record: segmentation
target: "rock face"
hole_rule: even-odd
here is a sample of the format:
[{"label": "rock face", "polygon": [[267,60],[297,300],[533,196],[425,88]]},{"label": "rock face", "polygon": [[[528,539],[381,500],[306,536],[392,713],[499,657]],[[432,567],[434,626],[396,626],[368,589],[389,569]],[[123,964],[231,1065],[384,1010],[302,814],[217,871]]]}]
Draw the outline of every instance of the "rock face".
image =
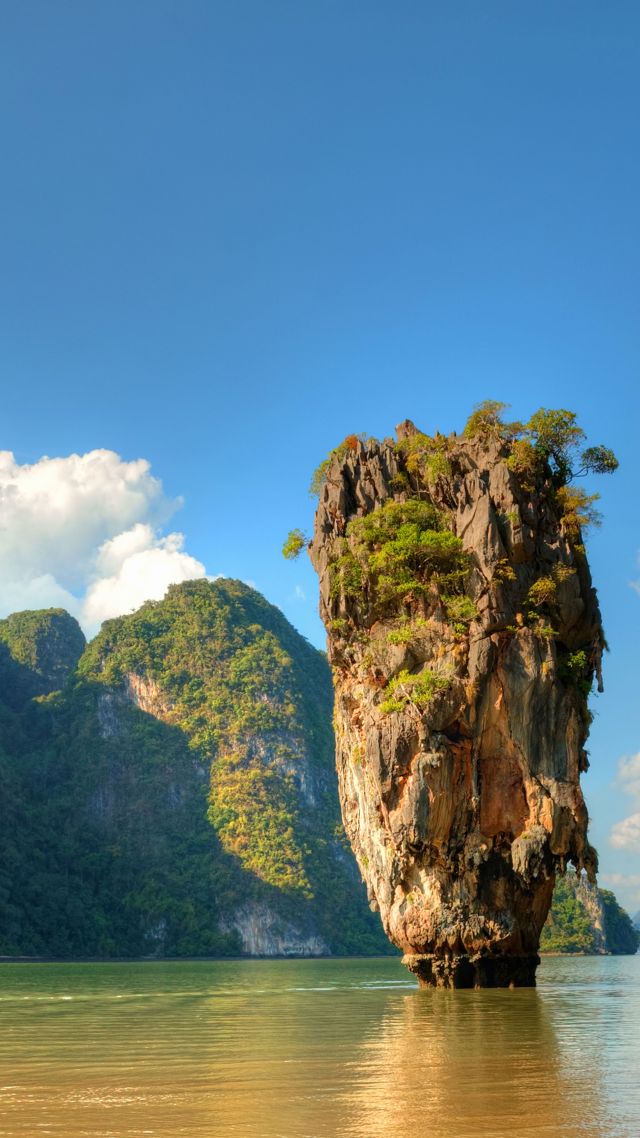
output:
[{"label": "rock face", "polygon": [[575,878],[575,893],[578,903],[582,905],[592,926],[594,943],[593,950],[594,954],[604,954],[608,951],[606,931],[606,919],[604,906],[600,892],[595,884],[591,883],[582,876]]},{"label": "rock face", "polygon": [[287,922],[266,903],[259,901],[248,901],[221,919],[220,927],[223,932],[235,932],[239,937],[243,954],[252,956],[311,957],[330,955],[330,948],[323,938],[312,932],[305,933],[299,926]]},{"label": "rock face", "polygon": [[422,985],[461,987],[534,984],[539,938],[551,901],[555,876],[570,861],[593,877],[597,857],[587,841],[587,813],[578,779],[586,766],[587,694],[599,669],[604,635],[575,512],[554,486],[548,465],[518,472],[511,443],[489,431],[477,438],[425,437],[409,421],[398,428],[398,441],[363,443],[353,437],[334,453],[322,487],[310,553],[320,581],[321,606],[334,678],[337,765],[343,820],[374,908],[379,909],[384,929]]}]

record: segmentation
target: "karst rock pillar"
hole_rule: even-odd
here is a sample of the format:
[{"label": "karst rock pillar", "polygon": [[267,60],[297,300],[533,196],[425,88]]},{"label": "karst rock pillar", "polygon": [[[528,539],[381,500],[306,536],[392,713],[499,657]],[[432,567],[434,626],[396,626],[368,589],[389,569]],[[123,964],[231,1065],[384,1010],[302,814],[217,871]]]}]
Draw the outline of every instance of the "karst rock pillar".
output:
[{"label": "karst rock pillar", "polygon": [[334,678],[336,754],[343,822],[369,893],[387,934],[423,986],[466,987],[534,985],[540,933],[550,906],[555,878],[570,863],[594,877],[597,856],[587,840],[588,817],[578,778],[588,763],[584,747],[590,720],[586,699],[595,674],[599,683],[604,633],[578,524],[544,464],[535,473],[519,471],[508,442],[488,432],[478,438],[425,436],[408,421],[398,428],[397,441],[346,440],[328,464],[320,493],[310,554],[320,582],[320,606]]}]

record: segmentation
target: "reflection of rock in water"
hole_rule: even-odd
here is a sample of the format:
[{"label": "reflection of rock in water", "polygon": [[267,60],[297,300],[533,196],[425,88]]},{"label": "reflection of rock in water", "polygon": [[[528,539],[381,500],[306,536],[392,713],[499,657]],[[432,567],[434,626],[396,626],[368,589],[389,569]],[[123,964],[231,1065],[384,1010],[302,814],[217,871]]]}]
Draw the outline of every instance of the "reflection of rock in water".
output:
[{"label": "reflection of rock in water", "polygon": [[342,1138],[475,1138],[603,1138],[624,1133],[609,1127],[604,1106],[602,1072],[595,1054],[572,1054],[573,1048],[559,1045],[545,1001],[535,990],[523,990],[509,996],[503,991],[463,992],[452,998],[436,992],[390,997],[378,1029],[363,1045],[354,1070],[353,1090],[346,1097]]}]

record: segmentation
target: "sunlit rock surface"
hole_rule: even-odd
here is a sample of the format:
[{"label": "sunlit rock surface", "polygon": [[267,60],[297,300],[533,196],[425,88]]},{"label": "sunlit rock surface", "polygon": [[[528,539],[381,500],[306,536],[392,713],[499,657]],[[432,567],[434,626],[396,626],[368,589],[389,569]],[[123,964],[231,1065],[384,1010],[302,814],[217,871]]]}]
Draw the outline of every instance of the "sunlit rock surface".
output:
[{"label": "sunlit rock surface", "polygon": [[[579,530],[568,524],[549,476],[523,480],[507,464],[509,445],[495,437],[426,440],[409,421],[398,428],[398,442],[350,442],[331,462],[321,491],[310,553],[320,581],[321,610],[334,677],[337,767],[344,824],[368,888],[371,905],[378,909],[386,932],[422,984],[455,987],[534,984],[540,933],[551,902],[555,876],[570,860],[593,877],[597,858],[587,839],[587,813],[578,778],[587,763],[584,747],[590,721],[586,698],[595,673],[600,685],[600,659],[604,642],[599,611]],[[413,537],[401,524],[382,541],[367,540],[360,521],[394,503],[422,502],[436,507],[439,529],[459,537],[463,553],[431,561],[424,553],[424,536],[417,532],[415,560],[401,561]],[[413,572],[417,587],[406,586]]]}]

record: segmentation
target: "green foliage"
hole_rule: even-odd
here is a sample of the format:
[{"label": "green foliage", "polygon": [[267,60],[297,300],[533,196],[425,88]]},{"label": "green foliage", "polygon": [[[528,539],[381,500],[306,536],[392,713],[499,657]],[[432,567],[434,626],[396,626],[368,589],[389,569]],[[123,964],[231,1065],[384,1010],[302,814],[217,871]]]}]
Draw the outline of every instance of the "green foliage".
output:
[{"label": "green foliage", "polygon": [[23,739],[11,743],[12,754],[4,757],[4,772],[12,793],[3,800],[0,833],[0,953],[66,956],[101,956],[227,954],[239,951],[237,936],[217,932],[218,919],[233,871],[224,859],[206,818],[206,786],[181,733],[141,712],[126,701],[111,706],[118,718],[104,717],[100,697],[105,689],[83,684],[45,706],[33,704],[22,712]]},{"label": "green foliage", "polygon": [[[633,926],[631,919],[610,891],[586,886],[583,880],[574,874],[557,878],[551,910],[541,935],[540,948],[542,952],[572,953],[590,954],[597,950],[617,954],[634,954],[640,946],[640,934]],[[596,930],[594,912],[597,908],[601,911],[603,919],[604,946]],[[584,901],[590,897],[589,909]]]},{"label": "green foliage", "polygon": [[544,605],[548,606],[555,603],[557,596],[557,587],[556,582],[552,576],[548,575],[539,578],[534,582],[528,591],[527,598],[527,605],[538,608]]},{"label": "green foliage", "polygon": [[532,444],[536,454],[550,465],[554,478],[560,486],[565,483],[573,476],[571,463],[573,453],[581,440],[585,437],[584,432],[576,423],[576,413],[563,409],[552,410],[540,408],[531,418],[525,427],[525,431]]},{"label": "green foliage", "polygon": [[528,623],[534,635],[542,639],[547,640],[556,638],[558,634],[554,628],[538,614],[535,614]]},{"label": "green foliage", "polygon": [[619,904],[614,894],[610,890],[600,889],[599,894],[604,913],[604,927],[607,950],[613,954],[635,954],[640,947],[640,932],[635,928],[629,915]]},{"label": "green foliage", "polygon": [[349,629],[349,621],[343,618],[335,618],[328,623],[331,631],[336,633],[339,635],[346,635]]},{"label": "green foliage", "polygon": [[568,685],[574,686],[586,697],[590,692],[592,685],[593,670],[589,662],[586,652],[582,650],[578,650],[567,655],[562,661],[558,670],[560,678]]},{"label": "green foliage", "polygon": [[[163,601],[145,604],[137,613],[108,622],[87,649],[62,693],[14,710],[0,698],[0,953],[96,956],[237,954],[241,947],[236,933],[219,931],[235,910],[251,901],[263,903],[281,920],[323,936],[334,952],[384,952],[390,950],[375,915],[371,914],[340,828],[331,725],[332,690],[328,664],[259,593],[236,581],[193,581],[172,587]],[[131,700],[132,691],[141,690],[152,713],[140,710]]]},{"label": "green foliage", "polygon": [[493,573],[493,579],[500,583],[505,583],[515,581],[517,577],[515,570],[507,558],[501,558],[496,562]]},{"label": "green foliage", "polygon": [[299,840],[300,822],[295,786],[290,777],[269,766],[247,763],[246,755],[222,754],[212,765],[209,816],[225,849],[239,859],[245,868],[262,880],[282,890],[300,893],[310,900],[313,894],[305,866],[305,859],[312,851]]},{"label": "green foliage", "polygon": [[[165,601],[147,605],[131,617],[108,623],[91,648],[91,657],[105,653],[107,661],[96,678],[118,682],[125,672],[151,677],[166,694],[172,721],[182,729],[191,749],[211,761],[211,816],[224,849],[238,859],[243,867],[269,883],[288,890],[296,881],[303,892],[310,891],[304,867],[306,846],[288,781],[277,772],[279,767],[295,769],[304,751],[303,713],[310,713],[327,755],[332,744],[326,727],[323,733],[319,706],[311,688],[307,691],[285,645],[294,647],[294,630],[285,631],[274,610],[266,611],[257,595],[233,582],[226,582],[212,597],[209,583],[195,582],[170,590]],[[324,691],[324,707],[330,707],[326,668],[310,647],[303,655],[308,678]],[[250,829],[260,821],[259,836],[250,841]],[[256,809],[247,810],[251,799]]]},{"label": "green foliage", "polygon": [[342,551],[331,566],[331,589],[334,596],[340,593],[348,597],[358,597],[366,587],[375,604],[383,605],[425,593],[432,583],[459,589],[468,569],[468,557],[464,551],[461,540],[444,528],[442,516],[430,503],[414,499],[405,502],[387,501],[381,507],[364,517],[352,519],[347,528],[347,536],[342,545]]},{"label": "green foliage", "polygon": [[511,452],[506,461],[508,468],[516,474],[523,489],[533,493],[538,478],[542,472],[541,457],[530,440],[526,438],[515,438],[511,446]]},{"label": "green foliage", "polygon": [[530,419],[519,432],[523,437],[514,442],[508,464],[532,489],[538,475],[549,469],[556,487],[563,487],[575,477],[589,473],[612,473],[618,468],[618,462],[612,450],[601,445],[589,447],[578,453],[579,444],[585,437],[584,431],[578,426],[576,413],[563,409],[550,409],[540,408]]},{"label": "green foliage", "polygon": [[431,503],[413,498],[402,503],[389,499],[378,508],[363,517],[355,518],[349,523],[349,534],[358,542],[370,547],[378,547],[396,539],[401,528],[407,526],[414,527],[412,531],[415,540],[419,540],[421,534],[439,530],[442,525],[442,519],[438,510]]},{"label": "green foliage", "polygon": [[307,538],[303,531],[299,528],[295,528],[289,532],[282,548],[282,553],[285,558],[289,560],[293,560],[297,558],[307,543]]},{"label": "green foliage", "polygon": [[424,472],[427,483],[435,482],[438,477],[449,477],[452,471],[451,462],[442,449],[436,449],[433,453],[427,456],[424,466]]},{"label": "green foliage", "polygon": [[396,449],[404,458],[407,470],[413,474],[421,474],[428,483],[433,482],[440,476],[449,476],[451,472],[451,465],[448,453],[450,442],[445,436],[439,435],[432,437],[420,432],[416,432],[409,435],[397,443]]},{"label": "green foliage", "polygon": [[424,630],[428,628],[428,622],[422,618],[415,618],[413,621],[405,620],[400,622],[398,626],[387,633],[386,638],[387,643],[394,645],[405,645],[410,643],[418,637]]},{"label": "green foliage", "polygon": [[0,621],[0,643],[5,644],[12,661],[10,684],[13,695],[21,699],[47,694],[62,687],[81,656],[85,645],[85,638],[76,620],[63,609],[50,609],[18,612]]},{"label": "green foliage", "polygon": [[363,568],[349,547],[345,540],[342,545],[343,551],[330,565],[330,595],[334,597],[340,595],[351,598],[356,598],[361,594],[364,584]]},{"label": "green foliage", "polygon": [[518,427],[518,424],[505,424],[502,417],[504,411],[508,409],[509,404],[493,400],[486,400],[475,405],[472,413],[469,417],[464,429],[464,435],[469,438],[488,437],[506,438],[510,437]]},{"label": "green foliage", "polygon": [[613,473],[618,468],[619,463],[613,451],[602,445],[587,448],[581,453],[582,469],[576,474],[597,473]]},{"label": "green foliage", "polygon": [[601,522],[601,516],[593,504],[600,499],[598,494],[588,494],[580,488],[572,486],[560,486],[556,493],[556,500],[559,510],[561,520],[567,535],[573,542],[579,542],[581,535],[581,531],[591,526],[599,526]]},{"label": "green foliage", "polygon": [[541,952],[580,953],[592,953],[595,948],[595,937],[593,923],[584,906],[576,895],[575,888],[566,877],[560,877],[556,883],[551,910],[541,934],[540,946]]},{"label": "green foliage", "polygon": [[553,619],[557,619],[558,587],[575,574],[575,569],[558,560],[550,573],[538,578],[528,590],[525,603],[529,618],[536,635],[549,637],[557,635],[553,627],[545,623],[543,617],[543,611]]},{"label": "green foliage", "polygon": [[384,698],[380,704],[380,710],[384,715],[401,710],[410,703],[422,710],[426,708],[436,694],[440,691],[445,690],[451,686],[451,677],[426,669],[414,674],[405,669],[391,679],[385,688],[383,694]]},{"label": "green foliage", "polygon": [[503,415],[509,404],[487,400],[475,406],[465,426],[464,435],[469,438],[499,439],[510,444],[510,453],[507,458],[507,465],[518,477],[523,489],[532,492],[538,481],[550,475],[556,487],[564,486],[575,477],[589,473],[611,473],[617,469],[618,461],[613,451],[602,445],[589,447],[578,453],[578,448],[585,435],[577,423],[576,413],[563,409],[538,409],[526,424],[504,422]]},{"label": "green foliage", "polygon": [[465,631],[470,623],[478,618],[478,613],[473,601],[465,594],[455,595],[444,594],[442,599],[446,609],[448,619],[456,632],[461,633]]}]

